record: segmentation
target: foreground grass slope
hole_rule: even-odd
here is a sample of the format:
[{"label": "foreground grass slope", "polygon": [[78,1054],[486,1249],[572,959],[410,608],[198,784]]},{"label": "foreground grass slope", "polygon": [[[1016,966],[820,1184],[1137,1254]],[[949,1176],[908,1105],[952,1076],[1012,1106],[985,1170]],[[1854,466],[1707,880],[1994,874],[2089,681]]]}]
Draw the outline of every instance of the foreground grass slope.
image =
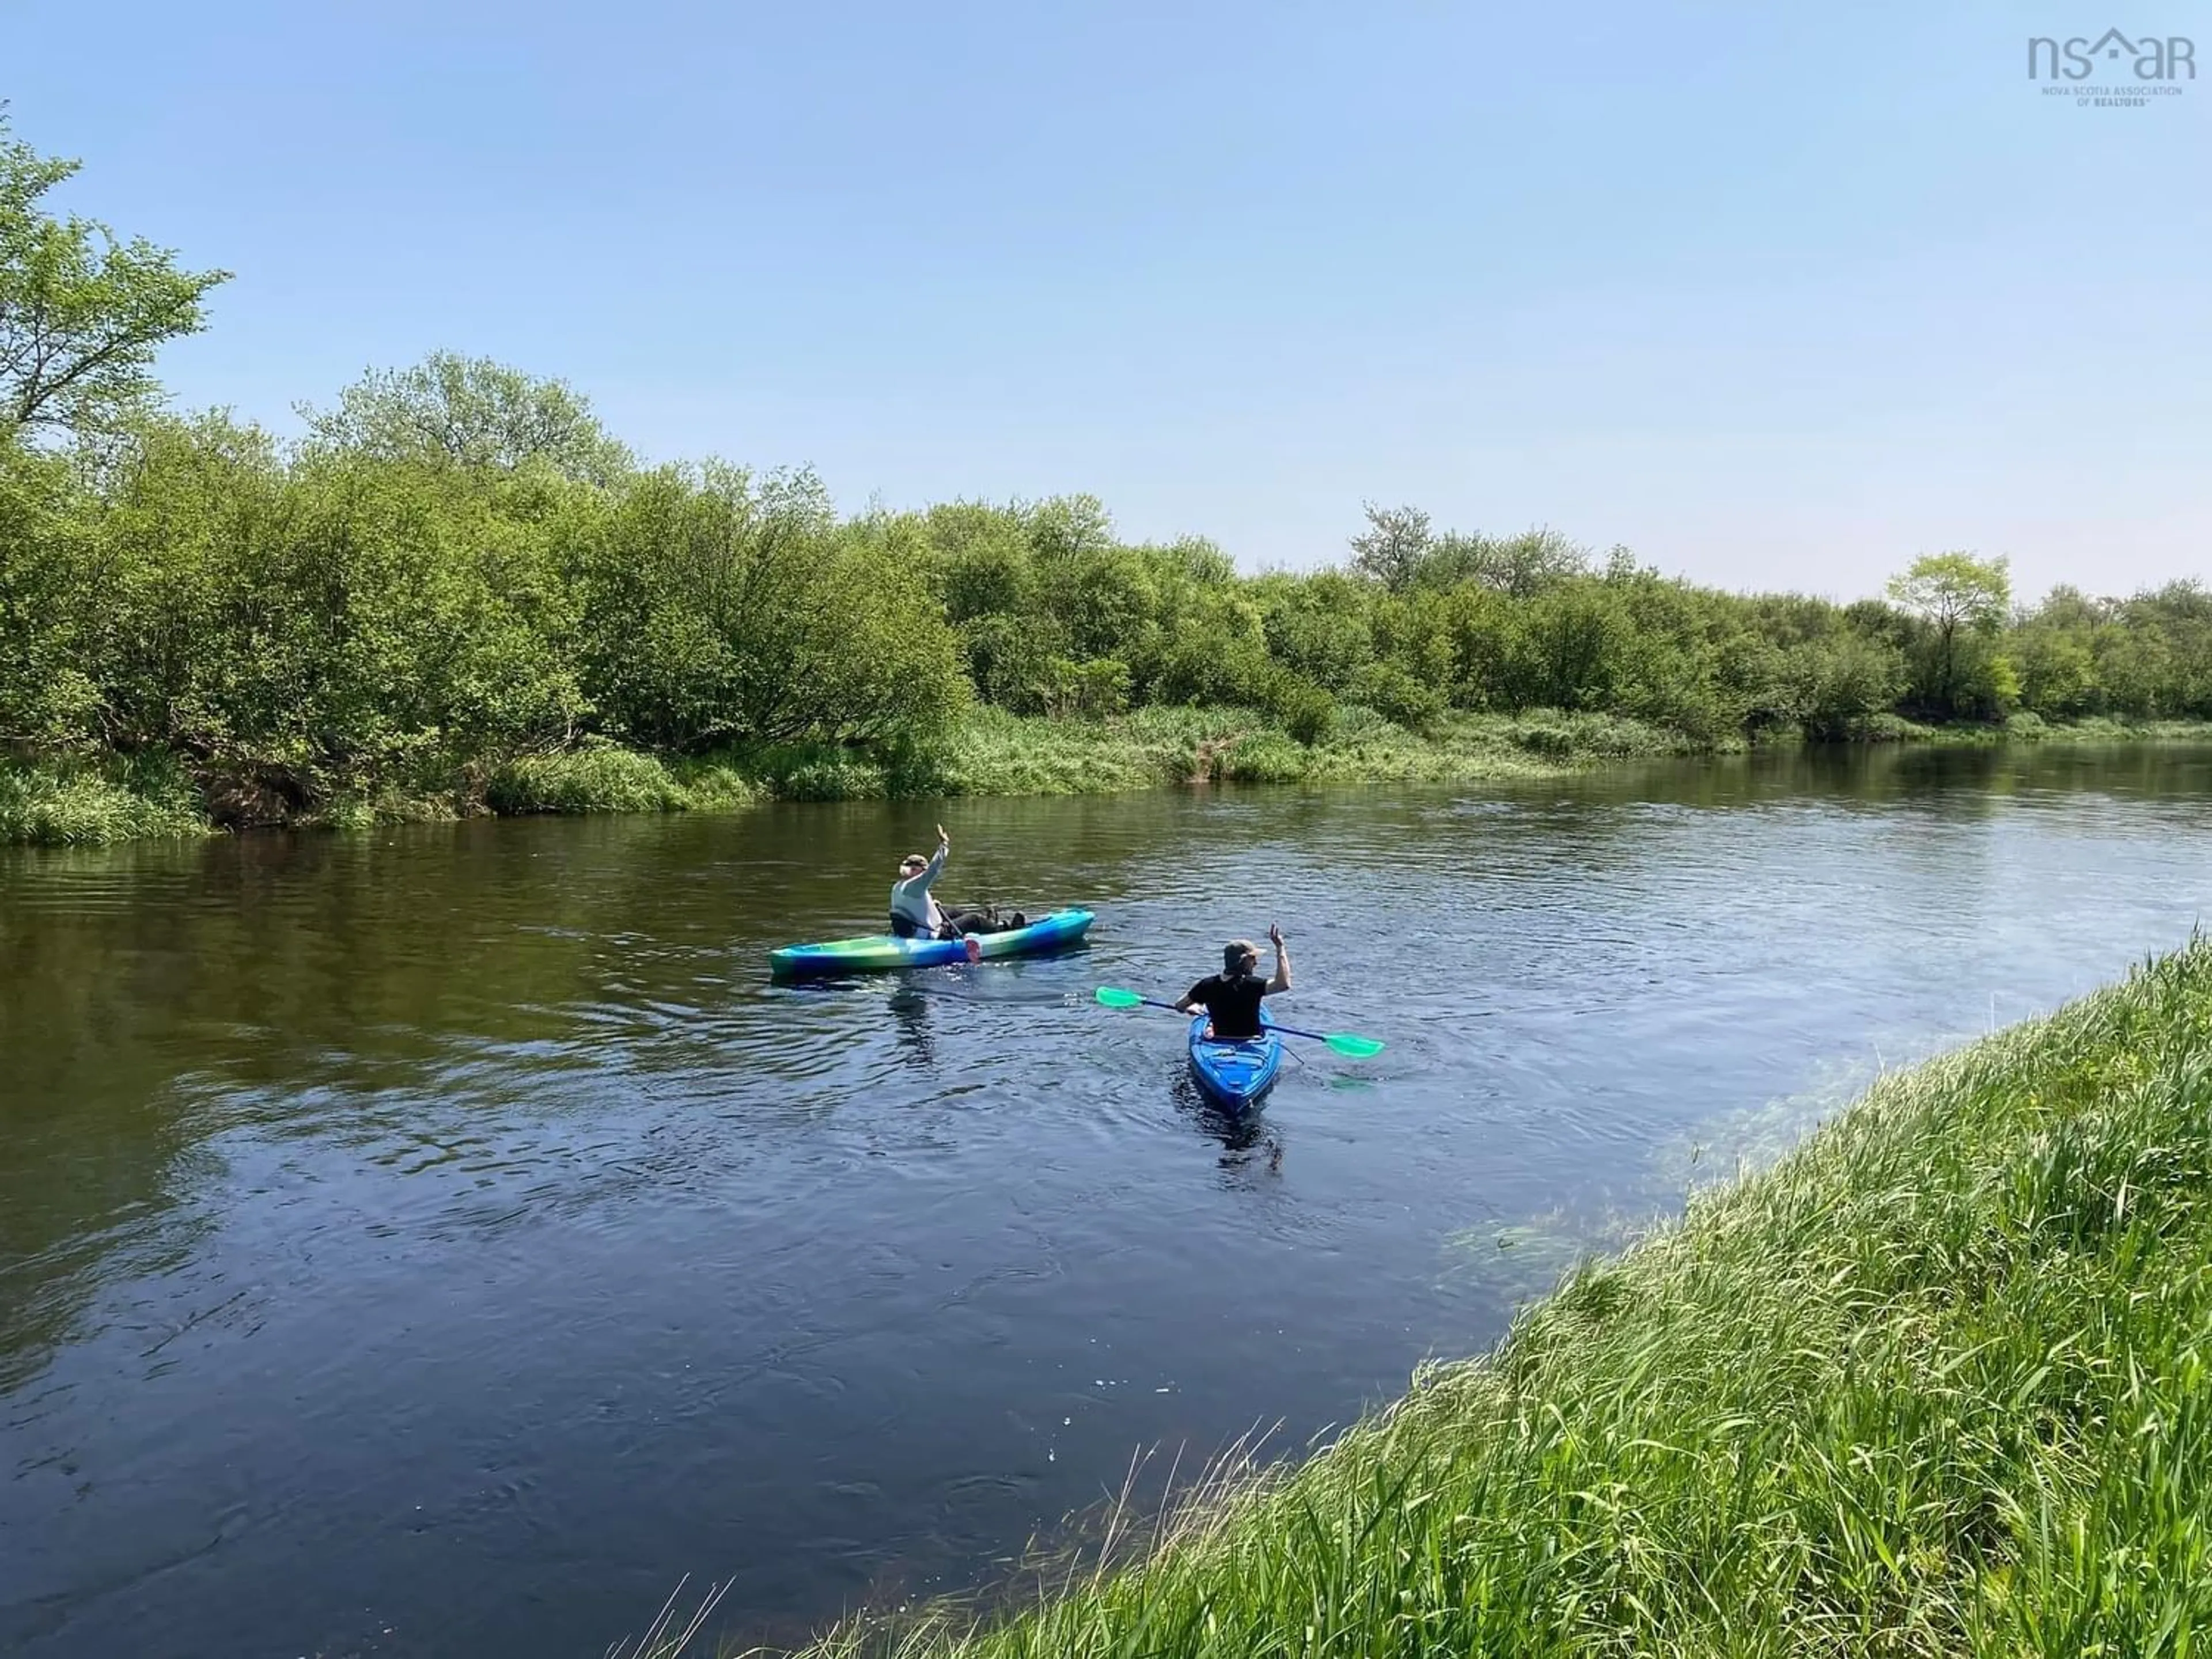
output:
[{"label": "foreground grass slope", "polygon": [[1771,1171],[1695,1198],[1685,1216],[1620,1259],[1585,1267],[1521,1319],[1491,1358],[1428,1370],[1405,1399],[1294,1473],[1255,1480],[1196,1503],[1142,1560],[1094,1572],[1026,1611],[981,1625],[958,1613],[835,1634],[820,1652],[1000,1656],[1524,1654],[2186,1654],[2212,1623],[2212,947],[2201,941],[2057,1013],[1885,1081]]}]

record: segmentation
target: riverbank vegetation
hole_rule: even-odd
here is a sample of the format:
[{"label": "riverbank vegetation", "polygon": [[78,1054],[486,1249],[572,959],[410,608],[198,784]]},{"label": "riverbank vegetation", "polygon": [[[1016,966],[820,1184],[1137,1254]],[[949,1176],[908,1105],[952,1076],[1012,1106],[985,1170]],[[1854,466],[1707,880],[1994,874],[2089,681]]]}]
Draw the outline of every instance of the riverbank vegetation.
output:
[{"label": "riverbank vegetation", "polygon": [[1406,1398],[1296,1469],[1229,1480],[1184,1508],[1129,1559],[1066,1574],[1035,1603],[982,1623],[958,1607],[842,1629],[817,1653],[938,1659],[1170,1656],[1665,1653],[2185,1654],[2212,1616],[2212,943],[2199,941],[2066,1008],[1909,1072],[1892,1074],[1766,1172],[1694,1195],[1685,1215],[1619,1257],[1585,1264],[1521,1317],[1490,1358],[1427,1369]]},{"label": "riverbank vegetation", "polygon": [[565,384],[446,352],[345,388],[289,441],[227,415],[166,408],[149,376],[159,345],[204,325],[205,298],[223,279],[46,205],[71,171],[0,131],[0,838],[83,841],[191,825],[332,823],[431,812],[673,809],[779,795],[1141,787],[1190,776],[1273,781],[1479,776],[1627,752],[1915,736],[1923,729],[2212,719],[2212,594],[2191,581],[2121,599],[2060,588],[2034,605],[2014,605],[2003,561],[1931,554],[1860,602],[1708,590],[1545,530],[1503,536],[1436,530],[1419,510],[1371,507],[1340,568],[1249,574],[1204,538],[1129,543],[1092,497],[842,514],[811,473],[640,461]]}]

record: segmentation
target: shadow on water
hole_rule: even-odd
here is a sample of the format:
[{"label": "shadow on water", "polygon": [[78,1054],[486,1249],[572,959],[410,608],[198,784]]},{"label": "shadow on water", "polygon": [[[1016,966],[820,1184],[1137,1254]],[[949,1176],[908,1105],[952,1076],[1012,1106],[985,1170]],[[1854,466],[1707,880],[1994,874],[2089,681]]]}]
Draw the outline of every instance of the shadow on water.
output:
[{"label": "shadow on water", "polygon": [[1255,1155],[1267,1173],[1279,1172],[1282,1151],[1280,1138],[1268,1116],[1267,1100],[1241,1111],[1228,1111],[1203,1093],[1191,1077],[1187,1061],[1174,1063],[1163,1080],[1176,1110],[1209,1139],[1220,1144],[1225,1152],[1219,1164],[1224,1170],[1246,1170],[1253,1165]]},{"label": "shadow on water", "polygon": [[910,984],[901,984],[890,994],[889,1006],[902,1045],[914,1062],[923,1066],[934,1066],[938,1058],[932,1027],[932,994]]}]

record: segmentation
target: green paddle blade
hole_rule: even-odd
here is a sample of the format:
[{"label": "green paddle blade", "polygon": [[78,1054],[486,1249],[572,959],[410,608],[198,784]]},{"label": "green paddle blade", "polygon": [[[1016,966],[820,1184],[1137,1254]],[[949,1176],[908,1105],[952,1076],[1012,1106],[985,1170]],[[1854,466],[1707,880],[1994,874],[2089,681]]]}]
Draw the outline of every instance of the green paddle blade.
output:
[{"label": "green paddle blade", "polygon": [[1383,1042],[1350,1034],[1328,1034],[1323,1040],[1333,1051],[1349,1058],[1359,1059],[1370,1058],[1381,1053],[1386,1046]]},{"label": "green paddle blade", "polygon": [[1145,1000],[1137,994],[1123,989],[1102,986],[1096,990],[1096,1000],[1100,1004],[1111,1008],[1132,1008],[1142,1006]]}]

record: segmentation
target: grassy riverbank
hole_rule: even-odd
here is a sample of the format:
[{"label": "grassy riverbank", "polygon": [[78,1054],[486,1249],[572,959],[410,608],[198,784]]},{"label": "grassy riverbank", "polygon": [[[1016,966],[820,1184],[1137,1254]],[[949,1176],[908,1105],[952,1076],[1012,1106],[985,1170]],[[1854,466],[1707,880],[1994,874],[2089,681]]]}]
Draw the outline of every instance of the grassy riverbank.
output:
[{"label": "grassy riverbank", "polygon": [[1060,1583],[1025,1610],[981,1626],[957,1611],[836,1633],[821,1655],[891,1651],[915,1659],[1079,1659],[1110,1655],[1737,1654],[2185,1653],[2212,1613],[2212,943],[2200,942],[2059,1012],[1882,1082],[1771,1170],[1694,1198],[1685,1217],[1617,1259],[1586,1267],[1523,1316],[1491,1358],[1427,1370],[1405,1399],[1293,1473],[1219,1486],[1119,1565]]},{"label": "grassy riverbank", "polygon": [[12,761],[0,756],[0,844],[100,845],[134,839],[204,835],[213,828],[204,798],[183,769],[168,759],[103,756],[95,758]]},{"label": "grassy riverbank", "polygon": [[185,767],[167,758],[102,757],[0,763],[0,843],[98,844],[144,836],[206,834],[221,826],[360,827],[372,823],[497,814],[724,811],[765,801],[1127,793],[1198,781],[1257,783],[1477,780],[1555,774],[1608,759],[1692,752],[1691,740],[1638,722],[1600,714],[1462,717],[1419,737],[1376,716],[1352,710],[1322,741],[1302,745],[1265,716],[1237,709],[1149,708],[1104,722],[1025,717],[979,707],[927,750],[889,754],[819,744],[761,745],[695,757],[663,757],[605,744],[538,756],[380,790],[300,803],[230,776],[196,783]]},{"label": "grassy riverbank", "polygon": [[[763,801],[1127,793],[1197,781],[1237,783],[1468,782],[1561,775],[1613,761],[1710,752],[1717,745],[1633,720],[1596,713],[1449,716],[1419,735],[1362,709],[1346,710],[1321,739],[1303,744],[1267,716],[1239,709],[1149,708],[1104,722],[1025,717],[980,707],[927,750],[889,755],[822,744],[758,746],[697,757],[661,757],[609,745],[580,748],[312,801],[295,801],[233,775],[197,777],[180,760],[156,754],[0,761],[0,844],[88,845],[246,827],[360,828],[374,823],[497,814],[727,811]],[[2054,725],[2018,715],[2004,726],[1929,727],[1892,719],[1868,730],[1865,741],[1981,744],[2008,742],[2212,741],[2212,723],[2182,721]]]}]

